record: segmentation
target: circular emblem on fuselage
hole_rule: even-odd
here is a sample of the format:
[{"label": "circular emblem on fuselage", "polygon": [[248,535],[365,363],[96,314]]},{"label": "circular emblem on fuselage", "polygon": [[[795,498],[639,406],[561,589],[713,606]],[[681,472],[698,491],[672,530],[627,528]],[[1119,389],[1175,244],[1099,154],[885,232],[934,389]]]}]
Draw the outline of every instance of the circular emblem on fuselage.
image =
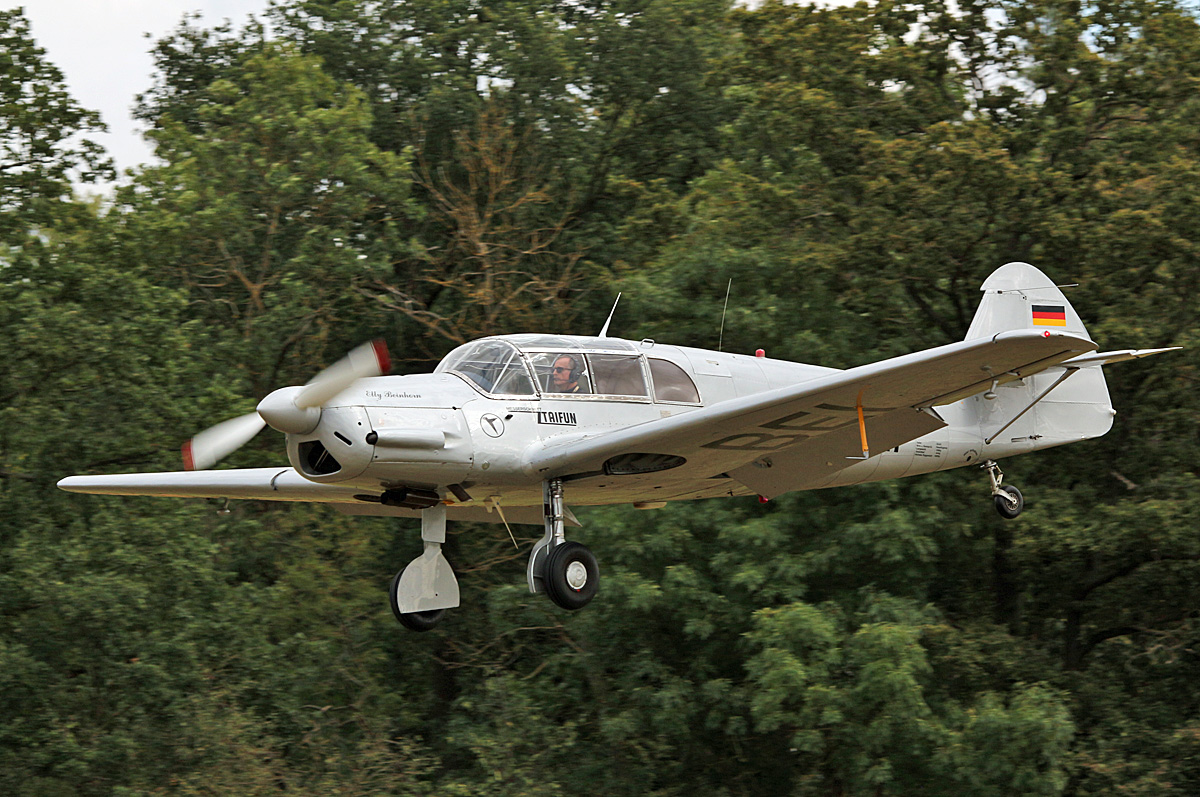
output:
[{"label": "circular emblem on fuselage", "polygon": [[495,438],[500,436],[504,433],[505,427],[504,421],[498,416],[490,413],[481,416],[480,425],[485,434],[491,437]]}]

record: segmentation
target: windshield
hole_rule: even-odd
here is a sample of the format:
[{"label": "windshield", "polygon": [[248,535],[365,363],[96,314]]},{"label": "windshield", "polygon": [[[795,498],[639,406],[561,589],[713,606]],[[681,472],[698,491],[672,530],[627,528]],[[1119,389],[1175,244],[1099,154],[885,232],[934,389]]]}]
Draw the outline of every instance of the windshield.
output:
[{"label": "windshield", "polygon": [[435,372],[453,372],[464,376],[484,391],[493,394],[520,396],[533,396],[536,392],[526,365],[515,347],[502,340],[491,339],[469,344],[454,350],[440,363]]}]

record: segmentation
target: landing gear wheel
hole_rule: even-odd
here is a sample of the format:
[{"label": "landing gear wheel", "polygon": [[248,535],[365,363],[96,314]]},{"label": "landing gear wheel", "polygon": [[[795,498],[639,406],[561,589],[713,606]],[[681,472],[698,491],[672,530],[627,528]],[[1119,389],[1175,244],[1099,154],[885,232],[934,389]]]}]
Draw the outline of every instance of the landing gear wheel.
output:
[{"label": "landing gear wheel", "polygon": [[564,542],[552,548],[546,560],[544,581],[547,594],[556,605],[569,610],[579,610],[592,600],[598,590],[599,574],[597,560],[587,547],[577,542]]},{"label": "landing gear wheel", "polygon": [[445,610],[441,609],[404,613],[399,610],[397,599],[397,588],[403,571],[399,571],[393,579],[389,591],[389,600],[393,614],[400,623],[408,630],[420,632],[427,631],[433,628],[443,617]]},{"label": "landing gear wheel", "polygon": [[1005,519],[1014,519],[1020,515],[1023,509],[1024,503],[1022,494],[1015,486],[1009,485],[999,486],[999,490],[1008,495],[994,494],[994,501],[997,512]]}]

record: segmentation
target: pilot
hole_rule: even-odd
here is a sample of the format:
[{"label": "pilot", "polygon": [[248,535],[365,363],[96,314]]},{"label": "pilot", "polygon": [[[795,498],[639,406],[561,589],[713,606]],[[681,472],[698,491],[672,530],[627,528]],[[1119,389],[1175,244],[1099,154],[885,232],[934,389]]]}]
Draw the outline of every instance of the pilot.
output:
[{"label": "pilot", "polygon": [[549,392],[562,393],[577,393],[581,391],[578,382],[581,370],[575,356],[569,355],[561,355],[555,359],[552,369]]}]

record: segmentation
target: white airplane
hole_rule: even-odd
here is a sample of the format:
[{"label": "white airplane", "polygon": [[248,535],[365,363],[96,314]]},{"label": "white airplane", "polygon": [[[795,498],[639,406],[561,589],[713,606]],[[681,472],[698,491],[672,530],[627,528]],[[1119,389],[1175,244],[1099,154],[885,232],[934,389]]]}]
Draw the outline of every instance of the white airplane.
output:
[{"label": "white airplane", "polygon": [[[456,577],[441,551],[447,519],[542,524],[545,531],[527,560],[527,585],[566,609],[579,609],[595,596],[600,578],[596,559],[584,545],[566,540],[565,527],[580,525],[567,505],[626,504],[650,510],[678,500],[757,495],[761,501],[791,491],[864,483],[973,465],[986,469],[996,510],[1014,519],[1024,508],[1021,492],[1003,481],[996,459],[1104,435],[1114,416],[1101,366],[1172,350],[1168,348],[1098,352],[1073,307],[1049,278],[1030,264],[1009,263],[994,272],[982,285],[983,300],[963,341],[845,370],[661,344],[602,336],[510,335],[480,339],[451,351],[430,375],[387,376],[386,349],[378,342],[363,345],[303,387],[285,387],[267,396],[252,414],[214,426],[185,444],[183,472],[72,476],[58,482],[63,490],[84,493],[323,502],[346,514],[420,517],[424,552],[394,578],[389,592],[392,609],[405,628],[427,630],[460,601]],[[265,424],[285,434],[290,467],[209,470],[218,460],[250,440]]]}]

